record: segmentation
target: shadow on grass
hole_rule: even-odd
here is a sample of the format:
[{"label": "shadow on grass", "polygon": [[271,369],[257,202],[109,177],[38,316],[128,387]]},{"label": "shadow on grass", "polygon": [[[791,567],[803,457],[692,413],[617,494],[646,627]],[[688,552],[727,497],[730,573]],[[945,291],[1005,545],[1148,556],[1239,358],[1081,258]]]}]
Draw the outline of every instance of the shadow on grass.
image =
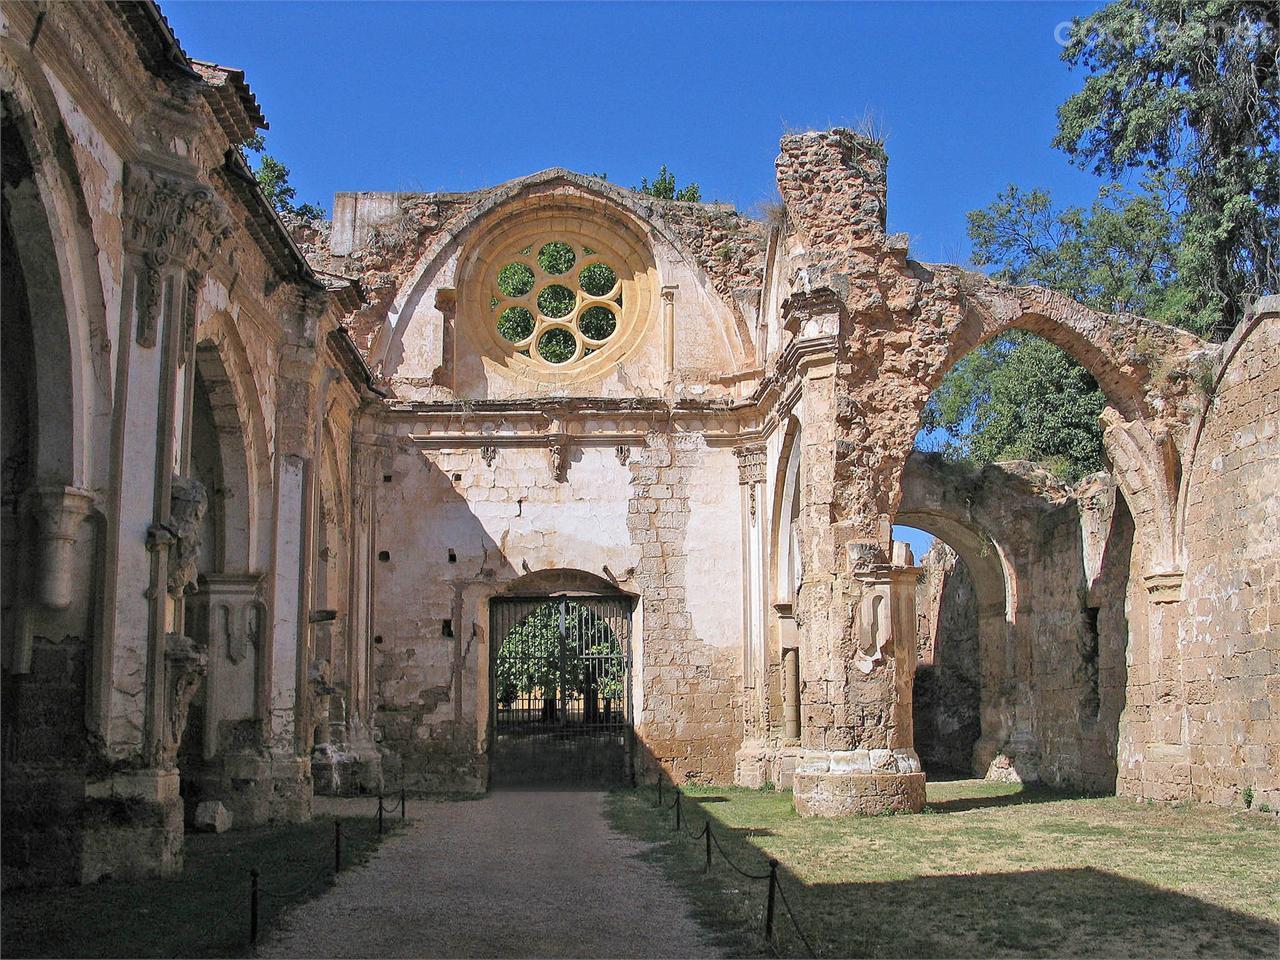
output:
[{"label": "shadow on grass", "polygon": [[[1108,871],[1085,866],[929,876],[858,882],[858,867],[851,867],[849,882],[804,884],[782,860],[778,875],[785,899],[818,956],[913,957],[1027,956],[1032,957],[1118,956],[1125,957],[1201,956],[1274,957],[1280,924]],[[697,917],[731,956],[770,956],[761,932],[768,882],[743,880],[715,855],[710,875],[705,873],[704,844],[673,832],[670,819],[634,793],[616,793],[611,800],[614,827],[653,844],[648,853],[687,892]],[[766,854],[751,841],[775,834],[766,828],[727,825],[716,808],[701,810],[698,796],[686,796],[686,823],[709,821],[724,853],[749,872],[767,873]],[[1065,796],[1053,791],[1032,790],[1003,796],[958,798],[944,802],[950,810],[1040,802]],[[809,955],[781,905],[778,910],[776,952],[780,957]],[[804,854],[808,869],[823,870],[819,854]],[[867,864],[873,874],[882,865]]]},{"label": "shadow on grass", "polygon": [[[325,893],[333,881],[333,817],[318,817],[306,823],[241,829],[222,834],[189,834],[185,839],[185,866],[178,878],[131,881],[109,880],[90,885],[4,891],[0,922],[4,957],[215,957],[249,956],[249,870],[256,867],[261,873],[260,934],[262,938],[286,908]],[[380,843],[375,818],[342,817],[343,869],[364,861]],[[399,820],[387,823],[387,836],[399,830]]]},{"label": "shadow on grass", "polygon": [[938,814],[955,813],[971,810],[1060,801],[1070,799],[1079,799],[1085,795],[1056,790],[1038,785],[1028,785],[1015,792],[981,796],[964,796],[947,799],[933,800],[926,803],[925,812]]},{"label": "shadow on grass", "polygon": [[[804,885],[788,875],[796,913],[812,926],[809,936],[820,954],[842,956],[1104,956],[1133,957],[1204,956],[1274,957],[1280,925],[1107,871],[1086,867],[979,874],[928,876],[888,882]],[[850,925],[830,923],[846,916]]]}]

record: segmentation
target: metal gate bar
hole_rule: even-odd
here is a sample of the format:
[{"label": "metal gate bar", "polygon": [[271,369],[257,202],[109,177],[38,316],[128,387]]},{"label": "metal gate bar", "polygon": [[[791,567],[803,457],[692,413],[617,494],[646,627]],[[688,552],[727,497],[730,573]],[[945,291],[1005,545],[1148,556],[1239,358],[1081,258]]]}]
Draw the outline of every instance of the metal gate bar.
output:
[{"label": "metal gate bar", "polygon": [[490,604],[491,670],[491,780],[501,783],[615,783],[631,779],[630,669],[630,599],[621,596],[496,597]]}]

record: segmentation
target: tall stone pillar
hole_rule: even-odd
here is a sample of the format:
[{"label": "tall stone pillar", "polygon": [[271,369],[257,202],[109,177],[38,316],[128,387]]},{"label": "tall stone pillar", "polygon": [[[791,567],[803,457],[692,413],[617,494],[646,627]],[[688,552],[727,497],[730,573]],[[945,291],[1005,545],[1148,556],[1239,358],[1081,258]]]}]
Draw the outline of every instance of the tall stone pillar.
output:
[{"label": "tall stone pillar", "polygon": [[779,188],[803,253],[804,272],[793,280],[793,294],[783,306],[784,326],[801,340],[825,335],[835,348],[834,376],[805,384],[805,478],[801,533],[804,573],[796,601],[801,666],[802,747],[793,782],[796,809],[803,815],[875,814],[886,810],[920,810],[924,801],[924,777],[913,745],[911,690],[915,664],[914,569],[890,563],[893,492],[909,449],[884,449],[884,431],[872,412],[884,397],[873,396],[887,356],[882,332],[894,325],[893,311],[911,308],[909,284],[891,303],[887,298],[903,271],[902,244],[885,237],[886,156],[881,146],[846,129],[784,137],[777,163]]},{"label": "tall stone pillar", "polygon": [[117,362],[126,372],[119,380],[128,384],[115,402],[110,489],[103,512],[107,515],[102,638],[96,646],[90,726],[101,736],[105,773],[86,782],[87,802],[129,814],[87,818],[80,854],[80,880],[90,881],[102,876],[176,872],[182,865],[182,810],[176,761],[191,701],[203,680],[206,658],[202,644],[188,635],[184,622],[184,596],[193,589],[206,491],[183,474],[187,375],[182,369],[192,355],[196,300],[201,280],[232,229],[227,211],[209,186],[172,170],[138,162],[127,166],[123,193],[126,278],[122,288],[122,335]]},{"label": "tall stone pillar", "polygon": [[285,326],[297,330],[282,346],[277,409],[277,456],[274,509],[275,537],[269,588],[269,641],[264,652],[263,714],[266,726],[266,746],[271,766],[273,818],[302,821],[310,816],[312,790],[308,694],[311,632],[310,606],[315,516],[314,476],[318,314],[315,306],[320,297],[290,296],[286,307],[298,315]]}]

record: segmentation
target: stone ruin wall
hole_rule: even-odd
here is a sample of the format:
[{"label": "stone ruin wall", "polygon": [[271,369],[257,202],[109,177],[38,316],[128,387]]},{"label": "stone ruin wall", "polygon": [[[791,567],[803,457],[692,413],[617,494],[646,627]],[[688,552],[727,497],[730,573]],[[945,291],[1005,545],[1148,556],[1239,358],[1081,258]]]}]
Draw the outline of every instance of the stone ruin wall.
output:
[{"label": "stone ruin wall", "polygon": [[[1225,805],[1239,804],[1246,789],[1253,791],[1253,802],[1280,809],[1280,297],[1263,300],[1227,345],[1226,360],[1202,426],[1185,482],[1185,594],[1177,636],[1168,638],[1159,655],[1182,663],[1177,693],[1185,702],[1186,767],[1158,770],[1172,783],[1190,782],[1183,797]],[[1152,690],[1154,696],[1168,696],[1167,688]]]},{"label": "stone ruin wall", "polygon": [[562,480],[555,476],[549,447],[513,437],[503,446],[423,448],[405,437],[383,463],[391,482],[378,484],[376,540],[387,559],[376,564],[373,668],[378,727],[389,781],[403,780],[410,788],[460,793],[481,792],[488,781],[489,599],[511,590],[531,571],[577,570],[603,578],[612,573],[622,591],[638,598],[633,635],[642,642],[641,656],[633,660],[633,704],[638,707],[638,774],[660,763],[676,778],[724,782],[731,778],[733,754],[741,734],[740,593],[721,571],[740,566],[736,462],[730,449],[708,447],[699,434],[637,436],[633,444],[581,445],[570,449]]},{"label": "stone ruin wall", "polygon": [[981,732],[979,712],[981,672],[979,651],[977,599],[968,569],[953,551],[938,539],[919,561],[920,577],[916,592],[918,662],[912,692],[914,744],[927,774],[943,771],[971,775],[973,748]]}]

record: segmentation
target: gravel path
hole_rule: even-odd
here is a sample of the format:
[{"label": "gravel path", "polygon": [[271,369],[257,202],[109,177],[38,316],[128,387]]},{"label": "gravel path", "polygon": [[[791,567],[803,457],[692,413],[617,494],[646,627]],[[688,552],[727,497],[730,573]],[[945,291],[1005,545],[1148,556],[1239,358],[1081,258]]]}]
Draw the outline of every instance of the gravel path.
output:
[{"label": "gravel path", "polygon": [[[409,804],[410,829],[388,840],[367,864],[345,871],[329,893],[294,909],[258,952],[266,957],[718,957],[702,927],[689,917],[683,896],[656,866],[636,857],[646,846],[612,832],[605,819],[603,792],[508,791],[472,801]],[[316,804],[324,812],[370,813],[368,801]]]}]

